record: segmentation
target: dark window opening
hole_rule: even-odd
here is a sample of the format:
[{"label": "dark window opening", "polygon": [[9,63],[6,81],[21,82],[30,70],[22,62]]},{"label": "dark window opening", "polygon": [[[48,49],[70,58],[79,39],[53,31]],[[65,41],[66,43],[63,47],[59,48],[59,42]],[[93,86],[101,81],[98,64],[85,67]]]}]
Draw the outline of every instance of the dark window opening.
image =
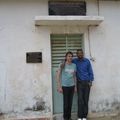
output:
[{"label": "dark window opening", "polygon": [[86,2],[84,1],[49,1],[49,15],[86,15]]}]

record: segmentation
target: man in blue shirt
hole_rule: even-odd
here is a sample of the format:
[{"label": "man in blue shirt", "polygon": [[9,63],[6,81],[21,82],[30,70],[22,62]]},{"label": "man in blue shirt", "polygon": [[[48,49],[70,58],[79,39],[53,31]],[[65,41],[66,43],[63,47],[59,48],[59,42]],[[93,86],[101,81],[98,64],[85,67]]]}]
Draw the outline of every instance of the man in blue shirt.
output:
[{"label": "man in blue shirt", "polygon": [[77,77],[77,83],[78,99],[78,120],[87,120],[88,110],[88,106],[89,96],[90,90],[92,83],[92,82],[94,79],[94,77],[92,67],[90,61],[88,59],[84,57],[84,54],[82,49],[78,49],[77,52],[77,58],[73,59],[73,63],[77,64],[76,65],[77,71],[76,70],[77,74],[76,73]]}]

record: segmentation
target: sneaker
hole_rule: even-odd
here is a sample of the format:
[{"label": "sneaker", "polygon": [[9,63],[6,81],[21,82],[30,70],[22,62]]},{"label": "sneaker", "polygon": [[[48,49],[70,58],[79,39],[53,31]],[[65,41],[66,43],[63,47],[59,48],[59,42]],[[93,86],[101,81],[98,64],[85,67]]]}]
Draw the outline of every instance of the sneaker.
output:
[{"label": "sneaker", "polygon": [[78,120],[83,120],[80,118],[78,118]]},{"label": "sneaker", "polygon": [[88,120],[85,118],[81,119],[84,120]]}]

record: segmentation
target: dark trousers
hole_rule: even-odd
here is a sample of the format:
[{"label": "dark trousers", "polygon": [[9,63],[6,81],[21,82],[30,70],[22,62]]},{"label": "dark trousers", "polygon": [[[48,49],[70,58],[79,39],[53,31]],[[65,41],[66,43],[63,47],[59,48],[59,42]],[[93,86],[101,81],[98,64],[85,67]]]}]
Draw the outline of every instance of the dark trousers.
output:
[{"label": "dark trousers", "polygon": [[90,88],[89,81],[78,81],[77,84],[78,98],[78,118],[87,118],[88,112],[88,104],[89,98]]},{"label": "dark trousers", "polygon": [[63,91],[63,117],[65,120],[69,120],[71,118],[71,114],[72,104],[74,92],[74,86],[70,87],[62,87]]}]

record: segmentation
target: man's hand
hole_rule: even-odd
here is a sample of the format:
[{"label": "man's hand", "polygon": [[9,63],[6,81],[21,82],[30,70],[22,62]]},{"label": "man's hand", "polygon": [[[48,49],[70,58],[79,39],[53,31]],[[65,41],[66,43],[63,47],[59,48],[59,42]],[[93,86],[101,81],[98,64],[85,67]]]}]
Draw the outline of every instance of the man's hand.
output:
[{"label": "man's hand", "polygon": [[92,85],[92,81],[90,81],[89,84],[90,88]]}]

